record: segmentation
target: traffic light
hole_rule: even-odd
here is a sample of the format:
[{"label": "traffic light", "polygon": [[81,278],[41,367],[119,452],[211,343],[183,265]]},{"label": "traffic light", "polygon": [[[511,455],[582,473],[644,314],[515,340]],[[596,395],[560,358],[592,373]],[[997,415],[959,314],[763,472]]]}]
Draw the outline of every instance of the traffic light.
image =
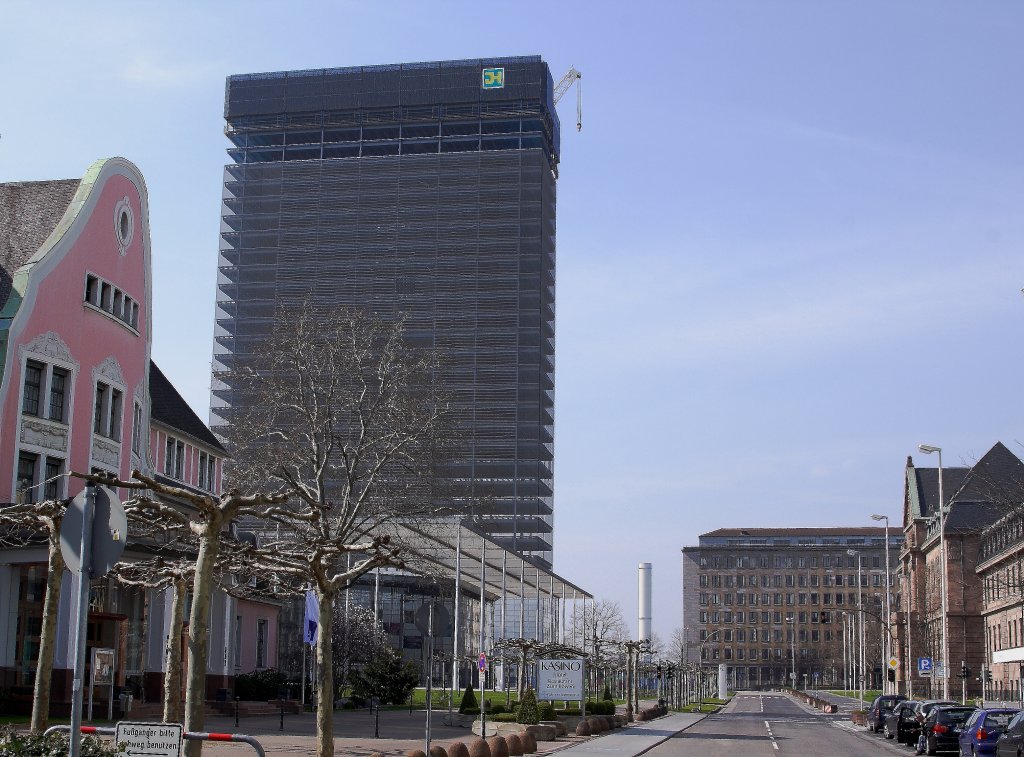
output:
[{"label": "traffic light", "polygon": [[985,681],[991,683],[993,680],[992,672],[991,669],[986,669],[985,672]]},{"label": "traffic light", "polygon": [[656,667],[656,675],[659,680],[662,678],[662,667],[659,663]]},{"label": "traffic light", "polygon": [[896,682],[896,671],[892,669],[887,669],[887,680],[890,682]]},{"label": "traffic light", "polygon": [[959,677],[966,679],[970,677],[971,671],[969,667],[967,666],[965,662],[962,662]]}]

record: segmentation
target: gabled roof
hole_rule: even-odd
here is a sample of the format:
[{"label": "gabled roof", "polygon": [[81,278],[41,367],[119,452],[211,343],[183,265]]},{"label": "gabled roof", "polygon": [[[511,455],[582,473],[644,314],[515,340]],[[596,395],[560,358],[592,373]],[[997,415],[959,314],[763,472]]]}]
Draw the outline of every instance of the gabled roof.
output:
[{"label": "gabled roof", "polygon": [[0,184],[0,308],[8,299],[14,273],[26,263],[40,248],[65,214],[80,184],[80,179],[8,183]]},{"label": "gabled roof", "polygon": [[179,430],[221,452],[227,454],[225,449],[206,425],[194,412],[154,362],[150,361],[149,386],[151,405],[151,419],[173,429]]},{"label": "gabled roof", "polygon": [[[948,509],[946,531],[976,531],[990,525],[1008,510],[1024,503],[1024,463],[999,441],[971,467],[946,467],[942,468],[943,494]],[[907,479],[905,525],[913,520],[934,518],[939,513],[938,468],[915,468],[912,458],[907,457]]]}]

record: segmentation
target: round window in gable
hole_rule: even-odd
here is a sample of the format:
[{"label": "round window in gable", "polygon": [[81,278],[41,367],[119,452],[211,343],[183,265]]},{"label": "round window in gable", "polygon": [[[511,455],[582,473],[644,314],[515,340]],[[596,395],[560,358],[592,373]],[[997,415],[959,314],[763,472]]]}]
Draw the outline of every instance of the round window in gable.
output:
[{"label": "round window in gable", "polygon": [[125,197],[117,203],[114,211],[115,233],[117,240],[120,254],[124,255],[133,238],[134,232],[134,218],[131,205],[128,197]]}]

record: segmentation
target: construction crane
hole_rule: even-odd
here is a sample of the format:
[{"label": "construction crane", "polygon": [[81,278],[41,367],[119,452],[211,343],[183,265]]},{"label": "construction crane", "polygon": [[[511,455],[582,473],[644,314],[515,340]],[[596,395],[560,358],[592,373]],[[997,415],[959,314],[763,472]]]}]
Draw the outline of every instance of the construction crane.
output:
[{"label": "construction crane", "polygon": [[582,74],[572,65],[569,70],[561,79],[554,88],[554,104],[557,105],[562,98],[573,85],[576,84],[577,96],[577,130],[580,131],[582,127],[582,83],[581,85]]}]

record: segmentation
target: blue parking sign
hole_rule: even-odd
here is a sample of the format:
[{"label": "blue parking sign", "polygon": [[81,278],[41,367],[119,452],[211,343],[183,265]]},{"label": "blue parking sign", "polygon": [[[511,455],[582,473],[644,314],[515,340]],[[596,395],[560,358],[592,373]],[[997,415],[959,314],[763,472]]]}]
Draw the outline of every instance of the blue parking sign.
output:
[{"label": "blue parking sign", "polygon": [[931,675],[933,668],[933,659],[930,657],[919,657],[917,668],[919,675]]}]

